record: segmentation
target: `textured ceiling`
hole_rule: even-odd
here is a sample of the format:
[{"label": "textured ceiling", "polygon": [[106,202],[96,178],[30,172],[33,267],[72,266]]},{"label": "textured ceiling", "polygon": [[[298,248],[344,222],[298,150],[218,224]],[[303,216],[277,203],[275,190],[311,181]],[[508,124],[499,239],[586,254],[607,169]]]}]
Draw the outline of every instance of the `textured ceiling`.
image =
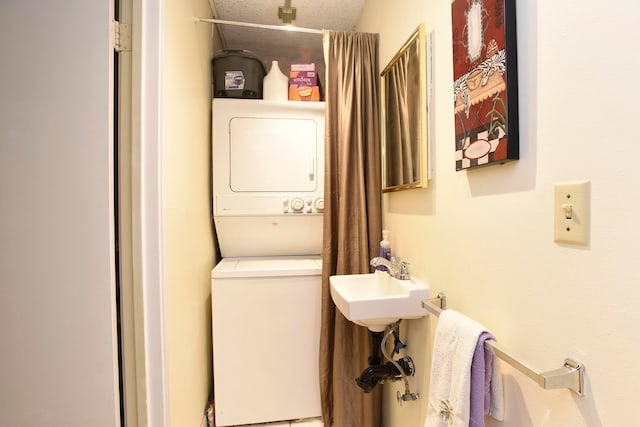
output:
[{"label": "textured ceiling", "polygon": [[[219,29],[222,33],[225,49],[245,49],[254,52],[265,64],[269,68],[272,60],[278,60],[282,71],[287,73],[291,63],[301,63],[314,62],[323,68],[322,35],[242,27],[227,25],[219,25]],[[296,18],[293,24],[299,27],[318,29],[343,30],[353,30],[366,0],[291,0],[291,6],[296,8]],[[218,19],[270,25],[283,25],[278,15],[278,7],[285,4],[285,0],[212,0],[214,11]]]}]

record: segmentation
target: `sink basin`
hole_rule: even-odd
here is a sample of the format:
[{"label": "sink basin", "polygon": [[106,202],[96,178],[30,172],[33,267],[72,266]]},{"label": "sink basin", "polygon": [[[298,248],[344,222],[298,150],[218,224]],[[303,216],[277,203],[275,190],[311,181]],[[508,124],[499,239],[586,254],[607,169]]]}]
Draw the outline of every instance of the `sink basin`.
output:
[{"label": "sink basin", "polygon": [[387,272],[377,271],[369,274],[337,275],[330,276],[330,290],[333,301],[342,314],[349,320],[359,325],[368,327],[372,331],[384,331],[386,326],[400,319],[412,319],[422,317],[429,313],[422,306],[422,301],[428,298],[429,292],[428,286],[413,278],[408,280],[401,280],[391,277]]}]

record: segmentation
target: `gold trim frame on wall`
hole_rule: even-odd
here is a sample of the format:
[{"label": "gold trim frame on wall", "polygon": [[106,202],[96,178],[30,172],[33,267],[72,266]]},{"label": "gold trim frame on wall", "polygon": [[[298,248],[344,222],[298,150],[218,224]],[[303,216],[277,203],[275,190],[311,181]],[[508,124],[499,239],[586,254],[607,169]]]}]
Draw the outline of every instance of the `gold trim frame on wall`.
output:
[{"label": "gold trim frame on wall", "polygon": [[391,60],[381,73],[382,178],[382,191],[387,192],[417,188],[426,188],[428,184],[428,147],[427,124],[427,57],[425,24],[419,26]]},{"label": "gold trim frame on wall", "polygon": [[519,159],[517,60],[515,8],[515,0],[453,0],[451,4],[452,10],[452,34],[454,82],[453,87],[455,123],[455,150],[456,171],[501,163]]}]

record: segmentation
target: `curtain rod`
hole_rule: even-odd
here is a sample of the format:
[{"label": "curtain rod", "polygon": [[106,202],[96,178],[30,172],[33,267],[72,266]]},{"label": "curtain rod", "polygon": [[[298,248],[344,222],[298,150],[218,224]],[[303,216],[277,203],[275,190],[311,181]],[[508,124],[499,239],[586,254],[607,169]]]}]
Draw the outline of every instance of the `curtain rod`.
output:
[{"label": "curtain rod", "polygon": [[204,22],[216,24],[232,25],[265,29],[286,31],[295,32],[309,33],[316,34],[321,34],[324,32],[322,30],[306,28],[297,27],[293,26],[273,25],[259,24],[242,22],[238,21],[232,21],[216,19],[211,19],[199,18],[199,22]]}]

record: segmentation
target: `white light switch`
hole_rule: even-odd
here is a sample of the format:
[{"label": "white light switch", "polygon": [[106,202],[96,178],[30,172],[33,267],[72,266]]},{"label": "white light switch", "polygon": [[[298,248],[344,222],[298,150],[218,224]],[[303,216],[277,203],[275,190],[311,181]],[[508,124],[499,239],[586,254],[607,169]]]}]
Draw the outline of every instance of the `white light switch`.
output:
[{"label": "white light switch", "polygon": [[554,240],[558,242],[583,245],[589,245],[590,227],[590,181],[580,181],[578,182],[559,183],[554,185]]}]

